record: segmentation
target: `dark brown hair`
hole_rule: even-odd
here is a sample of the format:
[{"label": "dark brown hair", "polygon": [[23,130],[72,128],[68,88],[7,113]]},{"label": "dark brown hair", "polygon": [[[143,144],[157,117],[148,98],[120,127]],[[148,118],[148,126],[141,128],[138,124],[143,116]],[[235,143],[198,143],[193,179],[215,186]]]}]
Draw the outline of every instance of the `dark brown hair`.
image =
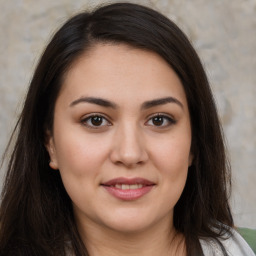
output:
[{"label": "dark brown hair", "polygon": [[228,232],[233,223],[228,202],[228,193],[230,185],[230,169],[226,157],[222,133],[211,91],[204,70],[196,53],[187,38],[179,28],[170,20],[154,10],[139,5],[127,3],[118,3],[101,7],[91,12],[83,12],[71,18],[56,33],[45,50],[36,69],[28,91],[23,110],[19,119],[15,130],[16,140],[11,156],[2,194],[2,201],[0,211],[0,254],[5,256],[10,255],[25,256],[66,255],[67,246],[78,256],[88,255],[86,249],[81,240],[74,221],[71,201],[64,188],[59,172],[53,172],[49,166],[49,156],[45,148],[45,132],[52,129],[53,125],[54,106],[65,75],[74,61],[83,53],[99,42],[116,44],[124,43],[137,48],[152,51],[160,55],[171,67],[179,77],[182,82],[188,102],[192,127],[192,150],[194,157],[193,165],[189,169],[187,181],[183,192],[174,210],[174,225],[176,230],[184,234],[187,248],[187,255],[202,255],[199,239],[209,238],[218,239]]}]

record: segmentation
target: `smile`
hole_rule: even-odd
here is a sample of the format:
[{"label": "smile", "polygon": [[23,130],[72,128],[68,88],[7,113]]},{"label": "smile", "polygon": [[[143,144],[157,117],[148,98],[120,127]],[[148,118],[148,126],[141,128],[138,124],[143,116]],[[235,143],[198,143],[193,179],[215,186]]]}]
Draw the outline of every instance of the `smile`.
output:
[{"label": "smile", "polygon": [[142,197],[151,191],[151,190],[155,185],[156,184],[148,180],[141,178],[135,178],[131,179],[123,178],[116,178],[105,183],[101,184],[109,194],[120,200],[130,201],[138,199]]},{"label": "smile", "polygon": [[143,187],[143,185],[141,184],[134,184],[130,185],[126,184],[116,184],[115,186],[111,186],[113,187],[124,190],[134,189],[138,189]]}]

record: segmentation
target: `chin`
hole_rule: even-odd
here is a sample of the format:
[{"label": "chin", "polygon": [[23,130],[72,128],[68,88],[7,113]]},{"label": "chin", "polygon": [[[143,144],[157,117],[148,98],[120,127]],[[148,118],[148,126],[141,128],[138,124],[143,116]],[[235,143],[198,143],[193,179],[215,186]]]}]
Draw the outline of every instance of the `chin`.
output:
[{"label": "chin", "polygon": [[153,216],[148,216],[136,214],[131,216],[132,215],[120,216],[121,217],[116,216],[112,219],[108,219],[108,221],[104,224],[114,231],[125,234],[125,235],[143,232],[144,231],[153,226],[158,221],[151,217]]}]

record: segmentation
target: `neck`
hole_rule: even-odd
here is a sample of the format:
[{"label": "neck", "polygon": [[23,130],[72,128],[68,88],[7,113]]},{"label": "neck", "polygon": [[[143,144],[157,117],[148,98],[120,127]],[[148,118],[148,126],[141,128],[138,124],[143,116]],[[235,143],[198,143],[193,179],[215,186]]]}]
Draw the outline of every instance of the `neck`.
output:
[{"label": "neck", "polygon": [[85,244],[90,256],[133,256],[137,255],[144,256],[167,255],[170,256],[174,255],[179,256],[185,256],[185,244],[183,236],[175,231],[174,227],[172,225],[166,226],[166,222],[163,222],[164,226],[158,223],[157,227],[147,228],[149,229],[133,232],[119,232],[105,228],[95,229],[95,227],[87,222],[84,228],[79,222],[79,232],[84,243]]}]

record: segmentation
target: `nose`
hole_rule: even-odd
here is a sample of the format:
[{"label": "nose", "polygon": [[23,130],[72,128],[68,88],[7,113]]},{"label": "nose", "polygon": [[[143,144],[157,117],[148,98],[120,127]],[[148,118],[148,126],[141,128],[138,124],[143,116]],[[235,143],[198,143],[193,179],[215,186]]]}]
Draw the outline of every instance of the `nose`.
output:
[{"label": "nose", "polygon": [[125,166],[129,168],[132,168],[138,165],[142,165],[148,160],[148,156],[143,137],[138,127],[135,125],[128,124],[118,128],[115,135],[111,152],[110,158],[113,163]]}]

